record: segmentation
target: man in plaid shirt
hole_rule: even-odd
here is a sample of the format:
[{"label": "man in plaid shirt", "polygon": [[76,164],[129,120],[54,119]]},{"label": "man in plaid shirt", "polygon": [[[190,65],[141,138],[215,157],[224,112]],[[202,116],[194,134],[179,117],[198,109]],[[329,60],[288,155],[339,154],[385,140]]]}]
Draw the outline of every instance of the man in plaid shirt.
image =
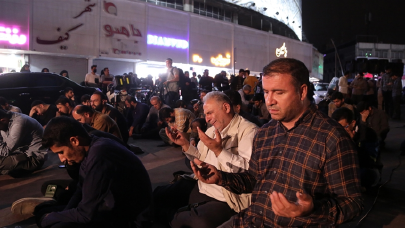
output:
[{"label": "man in plaid shirt", "polygon": [[276,59],[264,68],[263,87],[266,104],[272,117],[271,121],[259,129],[255,137],[248,171],[243,173],[228,173],[218,170],[213,166],[195,159],[192,168],[199,180],[209,184],[217,184],[235,193],[252,193],[252,201],[250,206],[236,215],[232,222],[234,227],[331,227],[352,219],[360,214],[363,208],[363,201],[361,197],[358,162],[355,147],[350,138],[341,125],[316,109],[310,101],[311,91],[309,91],[309,73],[305,65],[297,59]]}]

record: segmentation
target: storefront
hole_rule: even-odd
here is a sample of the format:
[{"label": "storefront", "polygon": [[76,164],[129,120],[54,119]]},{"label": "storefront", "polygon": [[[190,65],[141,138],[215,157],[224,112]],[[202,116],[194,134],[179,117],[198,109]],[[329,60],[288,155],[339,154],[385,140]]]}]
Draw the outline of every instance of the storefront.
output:
[{"label": "storefront", "polygon": [[[59,72],[63,70],[68,70],[72,80],[79,82],[84,81],[84,75],[89,71],[89,67],[94,64],[98,65],[98,73],[105,67],[109,67],[111,73],[115,75],[131,72],[136,72],[141,78],[151,74],[156,79],[160,73],[166,72],[165,61],[168,57],[173,59],[173,65],[187,71],[202,74],[205,69],[209,69],[211,77],[223,70],[230,74],[242,68],[258,74],[264,66],[274,59],[287,57],[299,59],[305,63],[308,69],[312,69],[313,50],[312,45],[295,40],[231,23],[201,16],[188,12],[161,7],[143,2],[134,1],[70,0],[72,1],[54,0],[33,1],[25,0],[9,0],[0,10],[0,26],[6,26],[1,24],[5,18],[14,17],[13,11],[19,11],[22,6],[27,13],[15,23],[12,21],[4,22],[10,25],[19,24],[18,31],[18,39],[13,34],[8,42],[21,42],[21,46],[4,45],[0,40],[0,59],[4,55],[12,55],[3,50],[15,50],[20,51],[13,63],[6,62],[7,67],[6,71],[20,67],[26,62],[30,63],[32,71],[39,71],[44,67],[49,68],[51,72]],[[24,44],[22,35],[27,38]],[[7,27],[13,32],[14,27]]]}]

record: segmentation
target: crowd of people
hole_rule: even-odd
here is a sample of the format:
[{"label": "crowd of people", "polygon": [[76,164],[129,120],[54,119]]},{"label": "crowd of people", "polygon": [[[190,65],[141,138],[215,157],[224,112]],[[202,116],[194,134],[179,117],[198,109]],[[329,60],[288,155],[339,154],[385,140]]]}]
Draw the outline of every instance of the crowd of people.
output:
[{"label": "crowd of people", "polygon": [[[99,91],[76,98],[72,88],[66,88],[54,104],[48,104],[40,100],[33,101],[28,115],[22,114],[18,108],[9,104],[7,99],[0,97],[0,173],[15,176],[26,175],[41,168],[47,158],[48,150],[58,155],[72,179],[63,181],[51,181],[44,183],[42,190],[46,198],[27,198],[16,201],[12,206],[13,213],[34,214],[39,227],[159,227],[226,227],[261,227],[284,226],[305,227],[309,226],[328,227],[343,223],[359,215],[363,208],[361,192],[378,183],[382,166],[379,157],[389,130],[388,116],[401,114],[390,102],[395,102],[398,76],[387,69],[378,86],[384,95],[384,105],[376,109],[369,84],[360,73],[349,86],[347,80],[349,73],[329,83],[330,102],[325,110],[313,103],[313,86],[309,81],[309,71],[303,63],[294,59],[278,59],[265,66],[259,78],[250,75],[249,70],[240,69],[238,75],[228,78],[224,70],[212,78],[206,69],[201,77],[173,66],[172,58],[166,60],[167,71],[154,82],[147,80],[153,91],[145,104],[130,94],[111,103],[110,97],[104,92]],[[148,138],[161,139],[162,143],[156,146],[171,146],[181,148],[190,173],[184,172],[169,185],[157,187],[153,192],[148,174],[128,141],[130,137],[134,139]],[[85,78],[85,85],[97,87],[114,83],[114,78],[105,67],[102,76],[97,75],[97,66],[93,65]],[[133,74],[133,82],[141,85],[142,81]],[[120,101],[124,108],[116,107]],[[351,95],[346,91],[353,90]]]}]

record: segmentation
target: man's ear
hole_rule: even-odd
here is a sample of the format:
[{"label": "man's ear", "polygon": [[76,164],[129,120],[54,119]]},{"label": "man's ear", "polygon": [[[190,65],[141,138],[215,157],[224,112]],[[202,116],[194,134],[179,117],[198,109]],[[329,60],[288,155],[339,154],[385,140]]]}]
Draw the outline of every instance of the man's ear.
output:
[{"label": "man's ear", "polygon": [[69,140],[71,144],[71,145],[75,147],[79,146],[80,142],[79,144],[79,140],[77,136],[72,136],[72,138],[71,136]]},{"label": "man's ear", "polygon": [[230,113],[231,112],[231,108],[233,108],[229,105],[231,104],[225,103],[224,102],[223,106],[225,110],[226,113]]},{"label": "man's ear", "polygon": [[90,118],[90,114],[86,112],[86,114],[85,112],[83,116],[87,117],[85,118]]},{"label": "man's ear", "polygon": [[352,128],[353,130],[356,124],[356,120],[354,120],[349,124],[353,127]]},{"label": "man's ear", "polygon": [[307,97],[308,89],[308,85],[304,84],[302,86],[301,84],[300,92],[300,96],[301,96],[300,100],[302,101]]}]

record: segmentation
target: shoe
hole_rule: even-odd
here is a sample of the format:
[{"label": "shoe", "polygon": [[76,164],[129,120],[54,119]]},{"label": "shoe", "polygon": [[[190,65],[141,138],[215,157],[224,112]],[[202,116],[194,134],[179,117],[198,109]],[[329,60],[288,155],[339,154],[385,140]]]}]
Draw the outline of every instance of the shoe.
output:
[{"label": "shoe", "polygon": [[45,202],[52,201],[56,202],[56,200],[52,198],[43,197],[40,197],[36,198],[23,198],[18,200],[13,203],[11,207],[11,211],[13,214],[20,215],[33,215],[33,213],[37,205],[38,205]]},{"label": "shoe", "polygon": [[160,144],[156,146],[158,147],[166,147],[171,146],[171,145],[164,143],[165,144]]}]

